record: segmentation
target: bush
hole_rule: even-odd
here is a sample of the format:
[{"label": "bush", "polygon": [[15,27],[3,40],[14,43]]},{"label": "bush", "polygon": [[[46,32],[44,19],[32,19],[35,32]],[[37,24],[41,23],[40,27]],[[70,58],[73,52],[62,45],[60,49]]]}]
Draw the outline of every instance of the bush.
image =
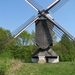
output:
[{"label": "bush", "polygon": [[31,58],[33,53],[39,48],[32,45],[29,46],[16,46],[13,48],[11,50],[12,53],[14,58],[16,59],[20,59],[25,62],[31,62]]},{"label": "bush", "polygon": [[51,48],[59,55],[60,59],[60,61],[73,61],[74,59],[74,49],[70,49],[72,50],[66,48],[61,42],[59,42],[54,46]]},{"label": "bush", "polygon": [[6,70],[6,66],[5,62],[1,61],[0,62],[0,75],[4,75]]},{"label": "bush", "polygon": [[1,55],[2,51],[5,47],[5,43],[6,43],[8,38],[7,37],[5,30],[2,28],[0,28],[0,53]]}]

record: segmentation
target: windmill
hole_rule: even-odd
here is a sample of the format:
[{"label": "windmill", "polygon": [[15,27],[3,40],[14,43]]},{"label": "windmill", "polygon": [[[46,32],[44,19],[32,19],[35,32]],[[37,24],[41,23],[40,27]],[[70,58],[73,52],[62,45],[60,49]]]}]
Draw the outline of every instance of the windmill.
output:
[{"label": "windmill", "polygon": [[41,5],[40,5],[34,0],[24,0],[39,13],[38,14],[37,16],[33,16],[18,28],[13,32],[13,37],[7,44],[7,45],[11,43],[9,42],[11,42],[17,37],[30,26],[34,23],[35,23],[35,27],[36,29],[35,28],[36,32],[35,37],[36,45],[38,45],[39,46],[42,51],[43,49],[43,51],[48,49],[49,47],[53,45],[52,32],[53,31],[54,32],[61,38],[62,35],[65,34],[67,35],[70,40],[75,41],[74,37],[69,33],[62,27],[60,27],[62,26],[58,24],[49,13],[49,11],[50,11],[54,13],[56,11],[67,2],[70,0],[56,0],[51,4],[46,8],[48,9],[43,9]]}]

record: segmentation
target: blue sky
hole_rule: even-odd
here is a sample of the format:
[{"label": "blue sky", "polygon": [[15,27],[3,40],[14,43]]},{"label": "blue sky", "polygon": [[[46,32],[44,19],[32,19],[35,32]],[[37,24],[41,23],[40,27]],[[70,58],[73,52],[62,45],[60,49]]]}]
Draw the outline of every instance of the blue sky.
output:
[{"label": "blue sky", "polygon": [[[35,15],[37,15],[37,11],[35,10],[23,0],[0,0],[0,27],[2,27],[2,28],[10,30],[12,32],[21,25],[32,16]],[[58,10],[54,13],[52,15],[51,11],[50,13],[54,19],[56,21],[64,28],[71,34],[75,37],[75,0],[70,0]],[[49,4],[51,4],[52,1],[55,1],[53,0],[36,0],[41,6],[42,4],[42,6],[45,10],[46,8]],[[28,28],[27,31],[32,32],[30,31],[35,30],[35,24],[34,24]]]}]

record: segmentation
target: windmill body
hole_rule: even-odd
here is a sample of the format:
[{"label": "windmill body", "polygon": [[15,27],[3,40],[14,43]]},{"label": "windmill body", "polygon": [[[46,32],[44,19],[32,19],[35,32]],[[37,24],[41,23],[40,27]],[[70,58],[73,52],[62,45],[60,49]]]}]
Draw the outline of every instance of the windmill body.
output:
[{"label": "windmill body", "polygon": [[[35,28],[36,26],[35,30],[36,34],[35,35],[35,40],[37,45],[42,49],[47,49],[48,47],[53,45],[52,35],[52,31],[53,25],[47,18],[44,18],[43,16],[39,18],[35,23]],[[50,17],[49,14],[48,16]]]}]

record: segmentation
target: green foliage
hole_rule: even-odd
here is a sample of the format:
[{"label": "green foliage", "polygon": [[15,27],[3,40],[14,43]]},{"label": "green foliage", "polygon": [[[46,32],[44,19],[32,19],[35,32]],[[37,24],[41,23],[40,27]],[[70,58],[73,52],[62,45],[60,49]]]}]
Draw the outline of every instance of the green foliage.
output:
[{"label": "green foliage", "polygon": [[33,45],[35,45],[35,33],[36,32],[32,31],[31,36],[31,40]]},{"label": "green foliage", "polygon": [[74,54],[75,56],[74,50],[74,46],[72,42],[67,36],[68,35],[63,35],[61,41],[54,45],[56,46],[52,47],[54,51],[55,49],[56,53],[60,56],[60,61],[73,61],[74,59]]},{"label": "green foliage", "polygon": [[30,44],[31,42],[31,38],[32,38],[31,34],[26,31],[22,32],[17,38],[16,43],[18,46],[19,44],[23,46],[26,46]]},{"label": "green foliage", "polygon": [[4,63],[4,65],[0,63],[0,75],[4,75],[5,73],[5,68],[6,70],[5,65]]},{"label": "green foliage", "polygon": [[13,53],[14,58],[17,58],[25,61],[26,62],[31,59],[29,58],[30,56],[30,50],[29,50],[27,46],[27,48],[23,46],[24,47],[16,47],[15,50],[12,50],[12,55]]},{"label": "green foliage", "polygon": [[36,51],[38,47],[34,48],[36,47],[32,45],[28,46],[16,46],[13,48],[11,48],[11,53],[12,53],[14,58],[19,59],[20,59],[25,62],[31,62],[31,58],[32,54]]},{"label": "green foliage", "polygon": [[12,35],[10,31],[9,30],[5,30],[6,35],[8,40],[7,39],[7,43],[12,37]]},{"label": "green foliage", "polygon": [[8,68],[10,64],[9,60],[13,58],[11,53],[9,49],[8,51],[7,47],[4,51],[3,49],[3,51],[0,55],[0,75],[5,75],[5,72],[7,68]]},{"label": "green foliage", "polygon": [[35,50],[34,46],[35,47],[33,44],[35,43],[33,43],[34,39],[34,32],[31,33],[33,34],[31,34],[26,31],[25,31],[19,35],[13,42],[14,43],[11,43],[8,47],[9,50],[11,50],[11,52],[14,58],[19,59],[20,59],[26,62],[30,62],[31,61],[31,57],[33,53],[37,48]]},{"label": "green foliage", "polygon": [[52,32],[53,43],[54,45],[57,41],[57,37],[55,33],[56,32]]},{"label": "green foliage", "polygon": [[[2,67],[3,68],[1,72],[1,74],[3,70],[4,72],[3,71],[4,75],[75,75],[75,61],[74,63],[70,62],[61,62],[54,64],[47,64],[49,63],[44,64],[32,63],[26,63],[19,61],[21,60],[16,60],[13,59],[6,61],[6,63],[1,63],[0,61],[0,64]],[[3,62],[5,60],[0,60],[1,61]]]},{"label": "green foliage", "polygon": [[61,41],[60,41],[63,45],[65,48],[64,54],[65,54],[67,58],[65,58],[71,61],[74,60],[74,46],[72,42],[67,36],[68,35],[63,35]]},{"label": "green foliage", "polygon": [[[2,28],[0,28],[0,53],[2,53],[3,52],[6,58],[7,56],[8,58],[11,57],[12,59],[12,57],[23,60],[26,62],[30,62],[32,54],[38,49],[38,47],[33,45],[35,45],[35,33],[33,30],[31,34],[29,32],[25,31],[18,36],[10,45],[5,48],[5,44],[12,38],[11,32],[9,30],[5,30]],[[53,37],[54,45],[52,48],[54,49],[52,50],[56,50],[55,51],[60,57],[60,61],[73,61],[75,57],[74,58],[75,53],[74,50],[75,48],[73,44],[71,43],[74,42],[70,40],[67,36],[68,35],[63,35],[60,41],[58,42],[56,42],[57,37],[56,37],[55,33],[52,33]],[[9,56],[8,54],[9,52]]]},{"label": "green foliage", "polygon": [[3,48],[4,49],[5,48],[5,44],[7,41],[7,36],[5,30],[2,28],[0,28],[0,54]]}]

